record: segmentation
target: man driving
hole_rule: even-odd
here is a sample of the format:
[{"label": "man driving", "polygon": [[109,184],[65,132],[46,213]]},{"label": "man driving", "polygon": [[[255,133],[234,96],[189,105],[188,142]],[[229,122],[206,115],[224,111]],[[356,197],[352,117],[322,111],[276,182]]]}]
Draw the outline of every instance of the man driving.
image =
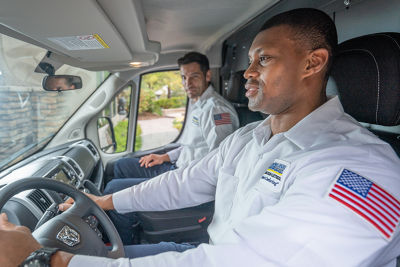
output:
[{"label": "man driving", "polygon": [[[313,9],[297,9],[276,15],[265,23],[253,41],[249,51],[250,64],[244,75],[247,80],[246,87],[250,109],[271,115],[266,120],[247,125],[225,139],[219,147],[200,160],[177,170],[163,174],[143,183],[110,195],[100,197],[90,196],[104,210],[114,209],[121,213],[135,211],[177,209],[215,200],[215,213],[209,228],[210,242],[180,253],[168,252],[146,257],[113,259],[76,255],[58,251],[51,257],[51,266],[276,266],[382,266],[392,262],[399,253],[398,214],[396,210],[400,205],[399,159],[388,144],[380,140],[345,113],[337,97],[327,98],[325,89],[333,54],[337,43],[336,27],[330,17],[321,11]],[[336,186],[345,185],[355,191],[373,184],[392,204],[392,211],[388,211],[398,229],[384,235],[378,227],[338,200]],[[41,247],[26,230],[8,223],[4,215],[0,220],[0,266],[14,266],[21,263],[27,255]],[[125,248],[127,258],[131,248]],[[370,204],[374,210],[378,207],[374,204]]]}]

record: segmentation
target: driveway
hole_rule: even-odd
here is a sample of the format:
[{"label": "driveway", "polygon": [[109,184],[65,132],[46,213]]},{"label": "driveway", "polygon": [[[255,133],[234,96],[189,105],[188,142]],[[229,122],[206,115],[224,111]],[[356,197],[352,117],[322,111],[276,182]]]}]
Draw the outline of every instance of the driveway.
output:
[{"label": "driveway", "polygon": [[163,117],[161,118],[145,120],[139,120],[138,122],[142,130],[142,146],[141,150],[145,150],[163,146],[173,141],[178,136],[179,132],[178,130],[174,128],[172,123],[174,119],[169,117]]}]

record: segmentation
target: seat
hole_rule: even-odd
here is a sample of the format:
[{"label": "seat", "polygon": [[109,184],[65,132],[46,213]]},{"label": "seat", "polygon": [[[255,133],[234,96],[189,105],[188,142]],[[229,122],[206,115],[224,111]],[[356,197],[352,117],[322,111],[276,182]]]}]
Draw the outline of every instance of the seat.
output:
[{"label": "seat", "polygon": [[360,122],[368,124],[367,128],[383,140],[389,143],[400,157],[400,127],[394,131],[388,131],[390,128],[382,126],[395,126],[400,125],[400,33],[395,33],[387,32],[367,35],[348,40],[340,44],[333,62],[331,76],[336,84],[340,100],[346,112]]},{"label": "seat", "polygon": [[223,81],[223,94],[226,99],[228,99],[235,108],[238,114],[239,119],[240,127],[244,126],[252,122],[265,119],[266,115],[259,112],[254,112],[248,109],[248,100],[244,93],[246,92],[245,87],[246,79],[243,77],[244,71],[239,71],[230,73],[229,78]]},{"label": "seat", "polygon": [[137,212],[140,224],[140,239],[150,243],[158,243],[162,241],[170,241],[178,243],[190,243],[196,245],[200,243],[208,242],[209,236],[207,232],[207,228],[212,219],[214,211],[214,202],[209,202],[198,206],[175,210],[161,211]]},{"label": "seat", "polygon": [[[141,228],[141,238],[151,243],[157,243],[163,241],[171,241],[179,243],[186,242],[196,244],[203,242],[208,242],[209,237],[206,229],[212,219],[214,210],[214,202],[210,202],[199,206],[184,209],[158,212],[137,212]],[[243,78],[244,71],[230,73],[229,78],[223,80],[224,85],[223,96],[233,104],[238,114],[241,127],[251,122],[262,120],[266,117],[260,113],[250,111],[247,106],[248,101],[245,95],[245,86],[246,79]]]}]

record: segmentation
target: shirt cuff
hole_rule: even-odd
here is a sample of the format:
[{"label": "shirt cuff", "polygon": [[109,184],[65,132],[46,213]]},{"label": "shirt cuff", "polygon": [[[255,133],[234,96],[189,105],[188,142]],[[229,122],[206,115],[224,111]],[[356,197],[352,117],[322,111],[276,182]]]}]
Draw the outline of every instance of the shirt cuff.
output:
[{"label": "shirt cuff", "polygon": [[178,147],[180,148],[177,148],[168,152],[167,153],[168,157],[169,156],[171,163],[172,163],[176,162],[179,157],[180,153],[181,153],[182,147]]},{"label": "shirt cuff", "polygon": [[116,260],[100,257],[88,256],[80,255],[77,255],[73,256],[68,265],[68,267],[73,267],[92,266],[100,267],[103,266],[110,266],[111,262]]},{"label": "shirt cuff", "polygon": [[133,211],[132,207],[130,207],[131,189],[132,188],[126,188],[126,189],[113,193],[112,198],[114,209],[119,213],[124,213],[131,212]]}]

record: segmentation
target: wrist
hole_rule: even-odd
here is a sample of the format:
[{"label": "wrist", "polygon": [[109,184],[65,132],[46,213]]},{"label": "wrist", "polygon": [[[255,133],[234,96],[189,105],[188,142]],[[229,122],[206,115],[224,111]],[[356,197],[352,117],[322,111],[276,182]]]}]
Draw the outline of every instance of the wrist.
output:
[{"label": "wrist", "polygon": [[70,261],[74,255],[63,251],[57,251],[56,253],[52,255],[50,263],[50,266],[55,267],[67,267]]},{"label": "wrist", "polygon": [[57,248],[41,247],[34,251],[28,256],[26,258],[19,266],[20,267],[34,267],[38,266],[49,267],[51,266],[51,261],[52,257],[60,250]]},{"label": "wrist", "polygon": [[113,210],[115,209],[113,204],[112,195],[113,194],[108,194],[110,195],[106,195],[99,198],[99,203],[98,203],[100,207],[104,210]]},{"label": "wrist", "polygon": [[169,155],[167,153],[162,155],[163,157],[162,158],[164,162],[171,162]]}]

